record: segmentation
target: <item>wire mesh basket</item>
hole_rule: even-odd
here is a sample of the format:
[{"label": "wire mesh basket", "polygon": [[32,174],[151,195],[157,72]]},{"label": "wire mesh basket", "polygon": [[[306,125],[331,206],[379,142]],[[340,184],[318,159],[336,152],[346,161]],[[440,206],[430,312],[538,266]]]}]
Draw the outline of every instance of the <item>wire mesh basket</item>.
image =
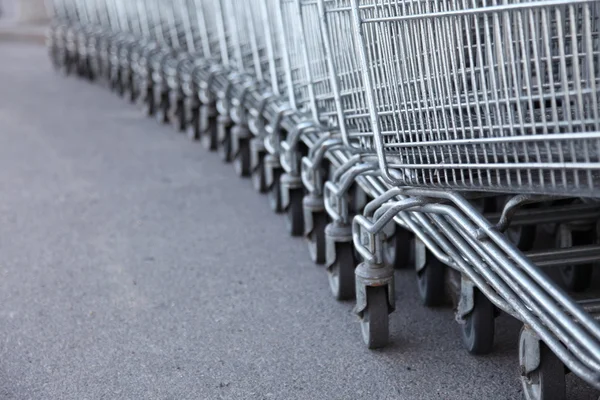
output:
[{"label": "wire mesh basket", "polygon": [[[600,172],[599,65],[596,61],[600,44],[599,3],[590,1],[517,1],[435,2],[423,1],[340,0],[328,2],[330,19],[352,21],[364,91],[358,91],[368,113],[352,104],[345,104],[345,129],[356,138],[364,150],[377,152],[384,175],[394,184],[444,187],[469,190],[518,191],[552,194],[577,194],[583,196],[600,196]],[[352,57],[354,49],[347,45],[348,54],[337,57]],[[338,70],[338,82],[346,79]],[[393,174],[391,169],[401,170],[402,174]]]}]

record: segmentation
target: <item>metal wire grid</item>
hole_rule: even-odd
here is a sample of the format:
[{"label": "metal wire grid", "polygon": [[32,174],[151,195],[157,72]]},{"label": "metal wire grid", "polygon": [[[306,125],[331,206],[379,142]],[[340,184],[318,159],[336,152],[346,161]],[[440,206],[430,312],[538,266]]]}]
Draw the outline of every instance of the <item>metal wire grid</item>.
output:
[{"label": "metal wire grid", "polygon": [[292,108],[302,113],[306,113],[310,112],[310,105],[311,101],[309,89],[309,82],[305,62],[303,44],[304,40],[302,22],[297,0],[280,0],[279,9],[276,24],[283,53],[283,64],[286,74],[286,84],[288,101]]},{"label": "metal wire grid", "polygon": [[269,87],[273,92],[278,93],[285,80],[285,75],[281,65],[281,56],[277,57],[278,52],[274,44],[275,37],[272,31],[269,21],[271,8],[265,1],[255,0],[250,0],[241,4],[237,4],[233,1],[229,0],[229,8],[233,8],[232,18],[228,20],[228,30],[237,31],[236,35],[242,40],[238,40],[238,49],[231,49],[236,53],[235,57],[239,59],[236,70],[247,75],[254,83],[258,87],[262,88]]},{"label": "metal wire grid", "polygon": [[378,152],[387,173],[387,163],[406,172],[398,183],[482,190],[513,190],[546,193],[600,196],[600,160],[598,152],[600,129],[598,102],[600,83],[598,56],[600,50],[599,3],[590,1],[512,2],[451,2],[352,0],[357,41],[361,40],[363,75],[370,99],[370,113],[357,124],[365,138],[372,138]]},{"label": "metal wire grid", "polygon": [[269,74],[271,73],[268,52],[267,33],[263,25],[265,23],[268,16],[263,14],[263,10],[259,1],[255,0],[249,0],[243,4],[244,11],[238,16],[244,19],[247,27],[248,39],[251,51],[251,60],[246,66],[246,72],[254,78],[256,84],[262,84],[271,80]]},{"label": "metal wire grid", "polygon": [[220,37],[221,52],[221,56],[225,66],[229,69],[241,72],[245,70],[252,60],[252,51],[249,40],[249,34],[246,19],[243,14],[245,6],[242,4],[234,4],[233,0],[219,0],[216,7],[217,15],[215,16],[219,21],[217,26]]},{"label": "metal wire grid", "polygon": [[221,45],[220,38],[218,34],[216,14],[215,9],[217,5],[216,2],[210,2],[199,0],[193,0],[193,11],[192,13],[195,17],[199,42],[196,42],[196,47],[201,50],[206,59],[216,63],[221,62]]},{"label": "metal wire grid", "polygon": [[375,151],[372,143],[373,135],[367,130],[370,126],[368,106],[360,63],[356,55],[358,51],[358,44],[353,30],[351,0],[318,0],[322,16],[321,21],[325,45],[329,50],[329,59],[330,79],[338,112],[339,128],[346,145],[354,150]]},{"label": "metal wire grid", "polygon": [[167,31],[170,38],[171,45],[170,47],[174,49],[179,51],[183,50],[183,42],[184,38],[183,29],[182,25],[177,21],[175,10],[175,4],[172,0],[165,5],[163,5],[160,9],[167,26]]},{"label": "metal wire grid", "polygon": [[190,11],[192,11],[187,0],[173,0],[173,6],[175,23],[178,28],[178,32],[180,39],[181,46],[189,55],[204,56],[202,53],[196,53],[196,42],[199,38],[195,34],[192,23]]},{"label": "metal wire grid", "polygon": [[321,123],[325,126],[332,127],[338,126],[337,117],[337,109],[330,79],[330,74],[327,57],[329,53],[324,42],[323,32],[320,25],[320,12],[317,0],[297,0],[299,9],[303,37],[304,57],[305,68],[308,82],[308,90],[310,99],[309,106],[313,119]]},{"label": "metal wire grid", "polygon": [[260,4],[262,20],[261,23],[264,27],[265,35],[266,52],[265,56],[267,59],[262,62],[267,64],[269,72],[268,77],[265,81],[269,83],[270,90],[277,95],[284,95],[287,91],[287,86],[286,74],[284,65],[283,52],[284,49],[281,44],[281,40],[279,24],[273,23],[278,20],[279,10],[279,0],[268,0],[262,1],[258,0]]}]

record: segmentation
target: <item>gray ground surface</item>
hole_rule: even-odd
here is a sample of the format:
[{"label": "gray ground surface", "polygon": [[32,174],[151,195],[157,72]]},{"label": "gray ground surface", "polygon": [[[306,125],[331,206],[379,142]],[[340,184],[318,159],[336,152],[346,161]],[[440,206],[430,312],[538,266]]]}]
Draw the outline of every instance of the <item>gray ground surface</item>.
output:
[{"label": "gray ground surface", "polygon": [[[463,350],[451,309],[428,310],[418,304],[413,272],[398,274],[398,310],[391,316],[392,347],[381,351],[367,351],[362,344],[351,303],[338,303],[331,298],[324,270],[310,263],[304,243],[287,237],[282,219],[272,214],[264,198],[254,192],[249,182],[238,179],[231,168],[169,128],[142,117],[140,111],[100,87],[54,75],[41,47],[1,44],[0,53],[0,399],[517,399],[521,397],[517,368],[517,322],[499,318],[496,350],[490,357],[472,357]],[[599,395],[570,377],[569,399],[596,399]]]}]

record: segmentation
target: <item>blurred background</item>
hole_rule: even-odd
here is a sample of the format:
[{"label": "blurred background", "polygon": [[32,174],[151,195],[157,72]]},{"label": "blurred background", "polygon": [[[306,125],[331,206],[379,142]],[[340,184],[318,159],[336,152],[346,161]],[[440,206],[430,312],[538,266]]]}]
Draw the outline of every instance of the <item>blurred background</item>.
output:
[{"label": "blurred background", "polygon": [[0,0],[0,19],[4,23],[11,23],[15,24],[24,23],[43,23],[47,21],[49,17],[46,5],[44,0]]},{"label": "blurred background", "polygon": [[46,31],[51,16],[49,12],[51,8],[47,6],[47,1],[43,0],[0,0],[0,40],[5,41],[18,41],[45,43]]}]

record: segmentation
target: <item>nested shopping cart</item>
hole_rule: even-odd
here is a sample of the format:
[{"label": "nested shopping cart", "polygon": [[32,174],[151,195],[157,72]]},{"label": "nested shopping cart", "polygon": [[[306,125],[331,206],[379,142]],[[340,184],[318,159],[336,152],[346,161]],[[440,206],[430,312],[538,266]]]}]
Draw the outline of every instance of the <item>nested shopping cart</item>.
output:
[{"label": "nested shopping cart", "polygon": [[[565,368],[600,389],[600,302],[586,292],[600,254],[597,223],[600,218],[599,161],[599,2],[577,0],[440,2],[387,0],[191,0],[174,1],[62,0],[54,2],[59,20],[50,41],[54,63],[78,74],[105,78],[116,91],[140,98],[161,121],[172,121],[234,164],[240,176],[251,174],[258,191],[268,191],[273,210],[287,212],[290,233],[306,235],[313,260],[326,265],[333,294],[340,299],[355,299],[363,336],[369,347],[382,347],[389,339],[388,317],[395,306],[394,268],[414,264],[421,301],[429,307],[443,304],[452,298],[466,348],[477,355],[492,351],[495,318],[500,310],[524,322],[519,348],[520,371],[527,399],[546,399],[564,396]],[[560,281],[548,278],[556,272]]]},{"label": "nested shopping cart", "polygon": [[[344,105],[343,131],[349,146],[360,149],[364,160],[370,156],[391,189],[370,203],[353,222],[353,242],[365,261],[356,269],[357,308],[365,340],[373,348],[387,343],[389,313],[393,308],[393,272],[383,258],[385,231],[391,220],[400,217],[408,226],[418,224],[415,256],[424,302],[435,302],[445,270],[431,260],[431,254],[460,275],[457,318],[462,324],[465,343],[473,353],[490,351],[496,307],[525,322],[519,349],[523,385],[527,398],[555,398],[564,388],[564,366],[595,387],[600,387],[600,327],[597,322],[598,300],[576,301],[547,276],[542,268],[559,267],[572,290],[600,256],[597,241],[598,156],[599,132],[598,86],[599,4],[591,1],[513,2],[413,2],[366,0],[324,1],[326,21],[351,23],[351,45],[342,46],[340,41],[333,41],[334,59],[359,59],[356,96],[364,101],[364,109],[348,103]],[[504,233],[518,225],[553,225],[557,248],[526,254]],[[505,205],[489,210],[490,198],[512,193]],[[337,73],[337,80],[343,82],[350,77]]]}]

